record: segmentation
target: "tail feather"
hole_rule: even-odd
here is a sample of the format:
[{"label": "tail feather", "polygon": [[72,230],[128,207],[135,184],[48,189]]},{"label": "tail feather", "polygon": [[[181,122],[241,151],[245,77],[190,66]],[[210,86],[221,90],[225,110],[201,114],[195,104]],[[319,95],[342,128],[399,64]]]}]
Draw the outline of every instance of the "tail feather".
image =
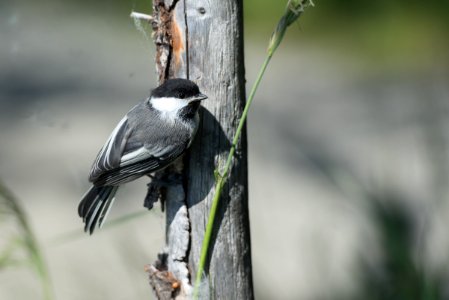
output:
[{"label": "tail feather", "polygon": [[83,197],[78,207],[78,212],[80,217],[82,218],[85,225],[84,231],[92,234],[94,231],[98,223],[101,226],[104,222],[113,202],[115,194],[119,186],[104,186],[100,187],[96,186],[92,186],[89,190]]},{"label": "tail feather", "polygon": [[92,205],[92,203],[96,196],[98,192],[98,188],[94,186],[92,186],[83,196],[78,206],[78,213],[81,218],[83,218],[83,222],[84,221],[84,217],[87,213],[88,208]]},{"label": "tail feather", "polygon": [[[101,214],[99,220],[99,228],[102,228],[103,224],[107,217],[111,207],[114,202],[115,198],[116,197],[113,197],[107,201],[105,207],[102,209]],[[117,191],[114,191],[114,195],[115,193]],[[115,188],[118,189],[118,188],[119,187]]]},{"label": "tail feather", "polygon": [[95,228],[95,222],[97,218],[96,218],[99,213],[106,202],[112,189],[108,188],[104,188],[99,191],[94,201],[89,208],[87,213],[84,219],[82,220],[85,222],[85,226],[84,230],[85,232],[89,231],[90,234],[92,234]]}]

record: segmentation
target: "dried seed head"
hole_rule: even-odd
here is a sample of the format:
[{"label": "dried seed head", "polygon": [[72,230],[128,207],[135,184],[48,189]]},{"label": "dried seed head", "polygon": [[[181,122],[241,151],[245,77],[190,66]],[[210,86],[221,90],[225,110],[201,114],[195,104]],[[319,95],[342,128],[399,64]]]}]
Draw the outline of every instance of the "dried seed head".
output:
[{"label": "dried seed head", "polygon": [[309,6],[314,6],[312,0],[290,0],[287,4],[286,10],[284,14],[278,24],[276,29],[272,35],[269,43],[268,52],[270,56],[274,52],[281,42],[285,34],[287,28],[298,19],[302,12]]}]

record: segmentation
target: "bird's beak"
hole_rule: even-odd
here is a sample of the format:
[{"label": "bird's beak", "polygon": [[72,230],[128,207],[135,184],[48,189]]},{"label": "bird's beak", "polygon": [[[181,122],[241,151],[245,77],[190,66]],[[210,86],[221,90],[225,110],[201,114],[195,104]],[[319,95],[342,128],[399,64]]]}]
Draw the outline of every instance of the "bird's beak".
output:
[{"label": "bird's beak", "polygon": [[199,101],[200,101],[204,100],[208,98],[209,97],[205,95],[200,93],[200,94],[197,95],[192,97],[191,99],[190,97],[190,102]]}]

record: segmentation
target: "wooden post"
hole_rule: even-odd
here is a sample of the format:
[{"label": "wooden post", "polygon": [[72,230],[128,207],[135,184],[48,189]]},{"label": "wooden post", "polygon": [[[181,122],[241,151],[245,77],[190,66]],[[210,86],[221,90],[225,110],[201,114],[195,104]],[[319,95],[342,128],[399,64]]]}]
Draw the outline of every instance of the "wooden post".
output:
[{"label": "wooden post", "polygon": [[[195,277],[210,206],[214,191],[214,167],[223,165],[245,103],[244,53],[243,52],[243,13],[242,0],[209,1],[205,0],[153,0],[153,21],[154,37],[157,49],[156,64],[160,83],[169,78],[187,78],[197,83],[203,93],[210,97],[204,103],[202,111],[202,121],[195,140],[184,160],[184,166],[182,170],[183,183],[168,188],[162,193],[167,209],[167,248],[154,265],[149,267],[151,283],[159,299],[182,299],[191,297],[192,281]],[[204,278],[200,294],[200,299],[253,299],[252,272],[248,206],[247,157],[247,138],[245,129],[241,141],[238,146],[232,172],[223,193],[205,271]]]}]

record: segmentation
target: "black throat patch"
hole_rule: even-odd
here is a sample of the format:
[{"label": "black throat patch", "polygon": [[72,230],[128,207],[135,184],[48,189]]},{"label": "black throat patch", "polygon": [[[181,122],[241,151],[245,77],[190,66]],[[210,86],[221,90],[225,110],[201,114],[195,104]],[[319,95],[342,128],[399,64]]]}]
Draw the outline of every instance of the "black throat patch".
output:
[{"label": "black throat patch", "polygon": [[189,120],[193,119],[200,106],[200,101],[193,101],[186,106],[182,108],[179,112],[180,117],[184,119],[185,120]]}]

